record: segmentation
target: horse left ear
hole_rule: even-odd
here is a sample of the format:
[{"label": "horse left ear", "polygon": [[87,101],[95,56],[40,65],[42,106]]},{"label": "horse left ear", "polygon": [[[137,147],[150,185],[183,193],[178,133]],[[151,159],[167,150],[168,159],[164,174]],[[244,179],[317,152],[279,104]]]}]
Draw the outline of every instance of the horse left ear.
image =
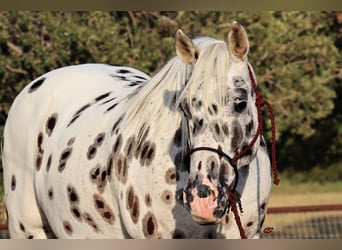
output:
[{"label": "horse left ear", "polygon": [[240,59],[243,59],[246,54],[248,53],[249,47],[249,43],[246,31],[244,29],[238,22],[234,21],[232,25],[232,28],[228,35],[228,41],[229,49],[232,54]]},{"label": "horse left ear", "polygon": [[181,29],[178,29],[176,35],[176,51],[177,55],[181,58],[181,60],[187,64],[194,64],[198,58],[198,51],[196,47],[193,43],[191,39],[183,33]]}]

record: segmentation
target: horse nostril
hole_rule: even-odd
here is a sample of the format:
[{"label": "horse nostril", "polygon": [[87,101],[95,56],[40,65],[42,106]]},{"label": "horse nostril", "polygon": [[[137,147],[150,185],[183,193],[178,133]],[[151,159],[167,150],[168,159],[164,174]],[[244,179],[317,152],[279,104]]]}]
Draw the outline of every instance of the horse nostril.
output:
[{"label": "horse nostril", "polygon": [[200,198],[204,198],[208,197],[212,192],[213,194],[213,192],[208,185],[200,184],[198,185],[197,186],[197,191],[198,195]]}]

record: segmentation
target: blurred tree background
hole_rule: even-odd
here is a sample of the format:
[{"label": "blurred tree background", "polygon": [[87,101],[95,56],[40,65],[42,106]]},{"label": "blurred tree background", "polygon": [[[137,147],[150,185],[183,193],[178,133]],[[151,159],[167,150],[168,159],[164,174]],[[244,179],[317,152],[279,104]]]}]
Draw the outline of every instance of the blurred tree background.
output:
[{"label": "blurred tree background", "polygon": [[[175,54],[174,45],[175,31],[180,28],[191,37],[205,35],[225,40],[233,20],[237,20],[245,27],[250,39],[250,46],[249,60],[254,67],[261,92],[272,104],[276,115],[278,156],[279,169],[283,175],[302,181],[312,180],[321,182],[342,180],[342,59],[341,55],[342,43],[342,12],[203,12],[199,11],[187,12],[39,12],[14,11],[16,12],[0,12],[0,136],[10,106],[18,92],[33,79],[46,72],[59,67],[83,63],[104,63],[126,65],[137,68],[152,75],[162,67]],[[266,128],[266,137],[270,134]]]}]

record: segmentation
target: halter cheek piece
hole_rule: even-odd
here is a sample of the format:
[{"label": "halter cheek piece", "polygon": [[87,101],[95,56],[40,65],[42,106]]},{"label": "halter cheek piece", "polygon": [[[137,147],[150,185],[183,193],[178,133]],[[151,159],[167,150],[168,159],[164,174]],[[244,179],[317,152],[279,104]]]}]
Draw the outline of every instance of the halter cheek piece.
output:
[{"label": "halter cheek piece", "polygon": [[272,167],[274,178],[274,184],[279,185],[279,180],[277,172],[276,160],[275,129],[274,115],[273,112],[272,107],[260,94],[257,89],[257,86],[253,71],[249,63],[248,65],[249,77],[250,77],[253,89],[256,94],[256,104],[258,116],[258,127],[256,133],[250,143],[241,151],[235,154],[233,158],[230,157],[225,153],[217,149],[209,147],[199,147],[191,148],[189,141],[187,151],[185,154],[186,161],[184,162],[189,162],[191,156],[194,152],[201,151],[209,151],[217,154],[228,162],[233,169],[235,174],[235,180],[233,186],[228,187],[224,181],[220,183],[225,186],[228,194],[228,201],[223,213],[229,212],[230,207],[231,205],[233,211],[236,222],[239,229],[241,238],[247,238],[241,223],[239,215],[237,208],[236,203],[238,203],[240,212],[243,212],[239,194],[236,189],[238,182],[239,176],[237,166],[237,160],[244,156],[254,145],[259,136],[262,137],[263,127],[262,110],[261,110],[264,105],[267,107],[271,121],[272,131]]}]

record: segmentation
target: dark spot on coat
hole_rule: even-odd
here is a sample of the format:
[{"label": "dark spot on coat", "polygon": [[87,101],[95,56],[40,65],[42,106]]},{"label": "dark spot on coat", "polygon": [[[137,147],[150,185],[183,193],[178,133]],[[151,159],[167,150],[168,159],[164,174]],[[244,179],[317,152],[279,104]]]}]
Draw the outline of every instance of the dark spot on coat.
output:
[{"label": "dark spot on coat", "polygon": [[112,105],[106,109],[106,112],[108,112],[115,108],[119,103],[116,103]]},{"label": "dark spot on coat", "polygon": [[148,166],[151,164],[153,159],[155,155],[155,143],[152,143],[148,141],[146,141],[142,147],[140,158],[140,162],[141,166]]},{"label": "dark spot on coat", "polygon": [[51,135],[55,127],[57,121],[58,115],[59,114],[55,113],[51,115],[48,119],[46,123],[46,132],[48,136],[52,136]]},{"label": "dark spot on coat", "polygon": [[97,102],[107,97],[112,93],[110,92],[103,94],[95,98],[94,101]]},{"label": "dark spot on coat", "polygon": [[249,122],[246,126],[246,136],[249,137],[251,136],[251,133],[254,127],[253,120],[251,120],[250,123]]},{"label": "dark spot on coat", "polygon": [[241,143],[243,138],[243,134],[242,129],[238,122],[235,121],[233,125],[233,136],[231,142],[231,147],[233,152],[237,152]]},{"label": "dark spot on coat", "polygon": [[202,162],[201,160],[198,164],[198,168],[197,166],[198,171],[201,171],[202,167]]},{"label": "dark spot on coat", "polygon": [[31,93],[35,91],[43,84],[46,79],[47,78],[43,77],[39,79],[38,79],[32,83],[30,87],[29,88],[28,92]]},{"label": "dark spot on coat", "polygon": [[75,188],[73,186],[69,184],[67,187],[67,191],[69,200],[71,204],[78,204],[79,202],[79,198]]},{"label": "dark spot on coat", "polygon": [[67,126],[68,127],[76,121],[80,116],[80,114],[74,116],[73,117],[70,121]]},{"label": "dark spot on coat", "polygon": [[134,190],[132,186],[130,186],[126,194],[127,198],[126,203],[126,207],[130,214],[132,221],[136,224],[138,221],[140,212],[139,207],[139,200],[137,196],[135,194]]},{"label": "dark spot on coat", "polygon": [[218,112],[218,106],[216,104],[212,104],[212,108],[215,114],[219,113]]},{"label": "dark spot on coat", "polygon": [[73,144],[75,140],[75,137],[73,137],[69,139],[67,145],[71,147]]},{"label": "dark spot on coat", "polygon": [[118,119],[114,124],[111,131],[111,134],[114,135],[114,133],[117,129],[119,125],[123,119],[124,116],[122,116],[119,118]]},{"label": "dark spot on coat", "polygon": [[11,191],[14,191],[16,188],[16,179],[15,175],[12,175],[11,180]]},{"label": "dark spot on coat", "polygon": [[48,191],[48,196],[49,200],[53,200],[54,196],[53,190],[51,187]]},{"label": "dark spot on coat", "polygon": [[130,187],[127,192],[127,205],[126,203],[127,209],[131,209],[133,207],[133,203],[135,194],[133,188],[134,187]]},{"label": "dark spot on coat", "polygon": [[148,135],[149,131],[150,128],[148,127],[147,126],[145,130],[145,123],[139,130],[137,138],[137,145],[135,153],[135,158],[137,159],[139,157],[142,147],[142,146],[146,139]]},{"label": "dark spot on coat", "polygon": [[63,221],[63,226],[65,230],[68,235],[72,235],[73,231],[73,229],[71,225],[68,221]]},{"label": "dark spot on coat", "polygon": [[85,213],[82,214],[83,218],[88,225],[92,227],[94,231],[98,233],[99,231],[100,233],[100,230],[96,223],[95,222],[91,215],[85,212]]},{"label": "dark spot on coat", "polygon": [[58,169],[59,172],[62,172],[65,168],[67,160],[70,158],[72,151],[72,149],[73,148],[69,147],[63,151],[60,157]]},{"label": "dark spot on coat", "polygon": [[158,226],[157,221],[154,215],[150,212],[148,212],[144,217],[142,220],[143,232],[145,237],[148,238],[156,238],[158,229]]},{"label": "dark spot on coat", "polygon": [[113,97],[101,103],[101,105],[103,105],[113,101],[116,100],[116,97]]},{"label": "dark spot on coat", "polygon": [[74,206],[74,205],[70,207],[70,210],[72,214],[77,220],[81,221],[81,219],[82,219],[80,210],[78,206]]},{"label": "dark spot on coat", "polygon": [[113,155],[110,155],[107,162],[107,172],[108,180],[111,180],[113,166],[114,162]]},{"label": "dark spot on coat", "polygon": [[21,221],[19,224],[19,226],[21,231],[25,232],[25,227],[22,223]]},{"label": "dark spot on coat", "polygon": [[38,150],[39,153],[43,153],[42,145],[43,141],[43,133],[39,133],[37,140]]},{"label": "dark spot on coat", "polygon": [[218,173],[218,162],[216,158],[217,157],[211,156],[209,157],[208,158],[206,164],[206,168],[208,172],[211,176],[211,177],[216,178],[216,177]]},{"label": "dark spot on coat", "polygon": [[201,118],[195,117],[194,120],[192,132],[193,135],[197,135],[201,133],[202,133],[202,131],[206,128],[206,124],[204,124],[204,122],[203,118]]},{"label": "dark spot on coat", "polygon": [[116,157],[115,164],[115,173],[117,178],[121,183],[125,184],[127,180],[128,170],[129,166],[127,160],[121,152],[117,158]]},{"label": "dark spot on coat", "polygon": [[131,73],[129,70],[123,69],[121,69],[116,72],[119,74],[124,74]]},{"label": "dark spot on coat", "polygon": [[228,213],[225,217],[225,223],[228,224],[229,222],[229,217]]},{"label": "dark spot on coat", "polygon": [[152,203],[152,199],[150,195],[148,194],[146,194],[145,197],[145,202],[146,206],[151,207]]},{"label": "dark spot on coat", "polygon": [[119,134],[113,146],[113,151],[114,155],[117,155],[120,150],[121,150],[122,142],[122,136],[123,135]]},{"label": "dark spot on coat", "polygon": [[95,143],[97,147],[100,147],[101,146],[103,142],[105,137],[105,133],[100,133],[100,135],[99,133],[95,139]]},{"label": "dark spot on coat", "polygon": [[164,190],[161,195],[161,199],[167,204],[172,204],[173,196],[172,192],[169,190]]},{"label": "dark spot on coat", "polygon": [[100,169],[100,165],[96,165],[96,167],[91,170],[90,173],[90,179],[92,182],[96,182],[97,179],[99,175],[101,170]]},{"label": "dark spot on coat", "polygon": [[176,176],[177,176],[175,168],[169,168],[165,173],[165,179],[166,183],[171,185],[176,184]]},{"label": "dark spot on coat", "polygon": [[133,203],[133,206],[131,210],[131,217],[132,221],[136,224],[138,221],[140,212],[139,207],[139,200],[137,196],[136,195]]},{"label": "dark spot on coat", "polygon": [[106,203],[103,197],[102,197],[98,194],[94,194],[93,197],[95,203],[95,207],[96,209],[104,220],[108,223],[111,224],[113,224],[115,220],[115,217],[113,212],[111,208]]},{"label": "dark spot on coat", "polygon": [[132,136],[127,140],[124,151],[128,160],[130,161],[132,159],[133,153],[135,149],[135,138],[136,137]]},{"label": "dark spot on coat", "polygon": [[96,145],[93,144],[89,146],[87,154],[87,158],[90,160],[94,158],[95,157],[97,152],[97,148]]},{"label": "dark spot on coat", "polygon": [[224,135],[228,136],[229,134],[229,127],[227,123],[224,123],[222,126],[222,130],[224,134]]},{"label": "dark spot on coat", "polygon": [[49,157],[46,163],[46,172],[49,172],[51,166],[52,160],[52,155],[49,155]]},{"label": "dark spot on coat", "polygon": [[42,153],[38,153],[37,157],[36,158],[36,171],[39,171],[41,167],[42,161]]},{"label": "dark spot on coat", "polygon": [[219,125],[216,123],[214,125],[215,132],[218,137],[220,137],[221,134]]},{"label": "dark spot on coat", "polygon": [[84,111],[91,106],[91,104],[87,104],[83,106],[78,110],[77,110],[74,116],[74,117],[79,115]]}]

